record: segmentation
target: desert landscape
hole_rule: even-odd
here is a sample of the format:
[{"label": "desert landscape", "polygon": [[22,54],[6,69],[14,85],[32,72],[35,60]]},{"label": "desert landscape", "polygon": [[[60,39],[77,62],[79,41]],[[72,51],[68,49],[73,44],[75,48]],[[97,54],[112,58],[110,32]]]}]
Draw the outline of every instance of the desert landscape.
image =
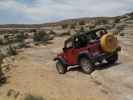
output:
[{"label": "desert landscape", "polygon": [[[2,80],[0,88],[0,100],[132,100],[133,98],[133,37],[133,13],[129,13],[121,16],[111,17],[101,17],[87,18],[71,19],[60,21],[59,22],[42,24],[32,25],[0,25],[0,29],[1,63],[1,67],[2,75],[7,79]],[[94,72],[90,75],[82,73],[81,69],[77,67],[73,67],[69,69],[67,73],[63,75],[59,75],[56,70],[55,63],[53,60],[57,53],[61,52],[64,45],[64,41],[71,36],[79,32],[86,31],[102,27],[103,27],[114,33],[118,38],[121,48],[122,46],[122,50],[120,53],[119,60],[116,64],[111,66],[106,64],[107,65],[102,65],[98,66]],[[36,96],[32,99],[25,99],[29,97]]]}]

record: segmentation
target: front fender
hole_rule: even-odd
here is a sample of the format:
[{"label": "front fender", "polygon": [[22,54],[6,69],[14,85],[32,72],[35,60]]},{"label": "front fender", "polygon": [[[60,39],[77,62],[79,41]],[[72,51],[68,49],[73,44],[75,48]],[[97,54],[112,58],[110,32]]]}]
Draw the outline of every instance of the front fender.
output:
[{"label": "front fender", "polygon": [[65,62],[64,58],[60,57],[56,57],[55,59],[54,57],[54,61],[60,60],[58,61],[60,61],[65,65],[67,65],[66,60]]},{"label": "front fender", "polygon": [[91,56],[88,51],[83,51],[85,52],[81,52],[78,56],[77,62],[78,64],[81,57],[86,57],[90,59],[91,59]]}]

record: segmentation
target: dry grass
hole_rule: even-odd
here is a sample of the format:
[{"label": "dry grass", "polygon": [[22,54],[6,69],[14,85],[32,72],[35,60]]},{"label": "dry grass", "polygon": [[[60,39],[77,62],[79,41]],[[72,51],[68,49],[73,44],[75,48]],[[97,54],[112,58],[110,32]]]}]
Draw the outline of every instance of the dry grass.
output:
[{"label": "dry grass", "polygon": [[23,99],[26,100],[47,100],[43,98],[44,97],[38,96],[28,95]]}]

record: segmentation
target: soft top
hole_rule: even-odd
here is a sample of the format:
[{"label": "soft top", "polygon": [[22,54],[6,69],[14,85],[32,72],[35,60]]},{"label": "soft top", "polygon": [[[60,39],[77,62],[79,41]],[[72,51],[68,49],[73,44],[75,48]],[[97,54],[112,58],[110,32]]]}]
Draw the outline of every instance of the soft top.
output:
[{"label": "soft top", "polygon": [[65,41],[66,42],[73,40],[74,38],[82,35],[94,34],[95,33],[98,31],[103,30],[108,31],[104,28],[96,28],[98,29],[93,29],[86,32],[80,32],[72,36]]}]

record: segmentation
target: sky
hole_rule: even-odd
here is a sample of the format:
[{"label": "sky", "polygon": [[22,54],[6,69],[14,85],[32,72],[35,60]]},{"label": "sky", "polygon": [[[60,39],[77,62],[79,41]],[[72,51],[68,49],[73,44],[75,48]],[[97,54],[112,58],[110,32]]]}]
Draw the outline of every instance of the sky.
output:
[{"label": "sky", "polygon": [[37,24],[56,21],[67,19],[70,18],[89,17],[106,16],[115,16],[124,14],[133,11],[133,0],[0,0],[0,24]]}]

